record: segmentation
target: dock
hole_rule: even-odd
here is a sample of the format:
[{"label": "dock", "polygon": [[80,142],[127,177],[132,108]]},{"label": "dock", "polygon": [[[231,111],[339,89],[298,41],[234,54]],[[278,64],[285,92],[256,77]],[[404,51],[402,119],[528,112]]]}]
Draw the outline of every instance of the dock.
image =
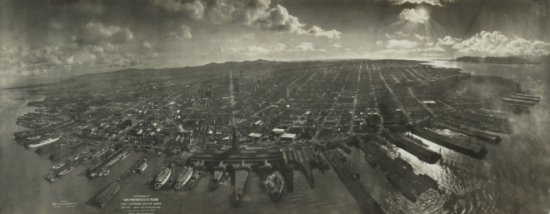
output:
[{"label": "dock", "polygon": [[252,164],[247,164],[243,162],[238,166],[233,168],[231,173],[231,169],[229,174],[232,174],[231,179],[231,183],[233,200],[234,204],[237,208],[240,204],[246,183],[251,169],[250,166]]},{"label": "dock", "polygon": [[398,134],[392,133],[388,133],[383,136],[388,140],[388,141],[392,143],[417,157],[421,160],[431,164],[436,163],[440,158],[441,160],[441,155],[438,153],[420,145]]},{"label": "dock", "polygon": [[500,136],[493,134],[480,130],[470,130],[465,127],[458,124],[456,124],[450,121],[438,120],[436,120],[432,122],[434,125],[449,129],[463,134],[477,138],[477,139],[496,144],[500,142],[501,140]]},{"label": "dock", "polygon": [[335,171],[347,189],[354,198],[364,213],[384,213],[380,206],[361,183],[358,177],[354,176],[354,172],[349,171],[348,167],[345,166],[346,162],[337,157],[333,152],[325,152],[324,156],[325,155]]},{"label": "dock", "polygon": [[280,149],[276,148],[271,149],[265,149],[243,150],[236,152],[229,150],[209,149],[201,150],[197,150],[193,153],[189,159],[192,161],[199,161],[203,160],[207,162],[216,162],[223,159],[225,163],[233,163],[238,164],[242,161],[251,162],[262,162],[267,159],[270,162],[274,162],[282,160],[282,155]]},{"label": "dock", "polygon": [[431,141],[445,147],[464,154],[477,158],[481,159],[484,155],[488,153],[488,151],[484,145],[478,145],[464,142],[460,141],[438,134],[434,132],[417,126],[410,127],[411,132],[421,137]]},{"label": "dock", "polygon": [[93,202],[96,206],[101,207],[108,203],[109,200],[117,193],[137,174],[136,171],[136,167],[138,167],[138,161],[142,160],[143,159],[148,159],[150,158],[150,154],[145,154],[133,165],[121,175],[118,179],[114,181],[110,184],[97,195],[94,197]]}]

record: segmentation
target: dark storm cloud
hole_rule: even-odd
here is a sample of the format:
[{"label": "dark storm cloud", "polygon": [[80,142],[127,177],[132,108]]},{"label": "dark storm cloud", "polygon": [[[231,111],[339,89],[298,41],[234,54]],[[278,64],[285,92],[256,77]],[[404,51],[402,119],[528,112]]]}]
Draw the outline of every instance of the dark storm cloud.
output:
[{"label": "dark storm cloud", "polygon": [[[340,0],[122,0],[0,0],[0,44],[2,48],[0,73],[6,70],[14,74],[25,71],[29,74],[47,73],[56,70],[72,70],[84,66],[95,68],[99,66],[131,66],[154,58],[159,65],[163,58],[175,56],[173,62],[180,62],[183,57],[189,61],[202,60],[251,59],[245,57],[237,58],[229,55],[240,52],[249,57],[259,53],[269,56],[283,57],[289,53],[299,53],[303,50],[320,55],[334,56],[343,54],[342,50],[350,50],[346,53],[370,53],[375,56],[378,51],[399,53],[412,52],[456,54],[464,53],[479,54],[523,53],[544,54],[550,41],[549,6],[548,1],[515,0]],[[507,38],[505,47],[479,46],[489,34],[495,36],[501,35]]]},{"label": "dark storm cloud", "polygon": [[78,40],[83,43],[90,44],[100,44],[105,42],[118,43],[123,43],[132,40],[134,36],[131,31],[127,28],[123,28],[116,26],[111,26],[96,22],[91,22],[81,27],[78,36]]},{"label": "dark storm cloud", "polygon": [[[3,50],[0,57],[1,73],[13,75],[35,75],[48,73],[54,71],[71,71],[84,68],[102,68],[132,66],[149,59],[159,58],[158,51],[190,53],[192,57],[210,52],[209,38],[230,38],[239,36],[235,33],[243,29],[270,31],[276,37],[284,37],[284,34],[339,39],[341,32],[334,30],[327,30],[311,24],[306,30],[306,25],[293,15],[282,5],[274,5],[268,0],[193,0],[189,1],[171,0],[137,0],[133,1],[121,0],[51,0],[47,1],[39,0],[18,1],[14,0],[0,0],[2,7],[0,11],[0,44]],[[214,35],[203,33],[220,28]]]}]

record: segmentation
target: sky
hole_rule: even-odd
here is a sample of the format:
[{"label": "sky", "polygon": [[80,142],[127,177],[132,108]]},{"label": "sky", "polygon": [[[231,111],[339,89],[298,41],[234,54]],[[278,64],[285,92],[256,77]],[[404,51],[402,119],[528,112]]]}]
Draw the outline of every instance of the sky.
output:
[{"label": "sky", "polygon": [[238,61],[262,59],[279,61],[360,58],[453,58],[461,56],[535,56],[550,54],[550,2],[546,0],[277,0],[0,0],[0,76],[25,76],[72,73],[81,73],[138,68],[159,68],[193,66],[215,62]]}]

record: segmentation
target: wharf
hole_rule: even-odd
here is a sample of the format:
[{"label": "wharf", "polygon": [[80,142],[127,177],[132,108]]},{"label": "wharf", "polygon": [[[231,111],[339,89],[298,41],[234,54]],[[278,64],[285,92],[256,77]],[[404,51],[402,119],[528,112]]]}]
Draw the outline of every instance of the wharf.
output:
[{"label": "wharf", "polygon": [[282,160],[282,155],[280,149],[266,149],[244,150],[237,151],[231,150],[219,150],[210,149],[206,150],[198,150],[194,151],[192,155],[189,159],[192,161],[199,161],[203,160],[208,162],[211,161],[216,162],[223,159],[225,163],[241,163],[243,160],[247,162],[263,162],[265,159],[269,162],[276,162]]},{"label": "wharf", "polygon": [[483,158],[484,155],[488,153],[488,151],[484,145],[477,145],[455,140],[451,138],[438,134],[434,132],[417,126],[410,127],[411,132],[421,137],[443,146],[458,152],[477,158]]},{"label": "wharf", "polygon": [[[407,162],[399,157],[394,159],[390,158],[382,149],[379,144],[367,141],[358,144],[359,148],[365,153],[365,157],[373,167],[379,169],[383,172],[390,174],[396,180],[401,180],[408,183],[403,185],[410,187],[414,190],[415,195],[419,195],[430,189],[440,191],[437,182],[430,177],[424,174],[415,174],[411,165]],[[410,195],[408,189],[400,189],[404,195]],[[371,160],[369,161],[369,156]]]},{"label": "wharf", "polygon": [[361,208],[364,213],[384,213],[380,206],[361,183],[358,177],[355,176],[353,172],[349,171],[345,164],[345,162],[340,160],[336,155],[330,152],[326,152],[325,155],[328,159],[333,168],[347,189]]},{"label": "wharf", "polygon": [[440,158],[441,160],[441,155],[436,152],[431,150],[428,148],[422,146],[417,143],[405,138],[402,136],[398,134],[392,133],[388,133],[386,134],[385,135],[386,139],[397,146],[414,155],[419,158],[419,159],[431,164],[436,163]]},{"label": "wharf", "polygon": [[488,133],[484,131],[480,130],[470,130],[461,126],[461,125],[456,124],[449,121],[441,121],[435,120],[437,121],[433,121],[433,124],[440,127],[449,129],[466,135],[471,136],[484,141],[492,143],[499,143],[501,140],[500,136]]},{"label": "wharf", "polygon": [[99,163],[87,169],[87,175],[90,176],[98,169],[100,169],[107,164],[112,161],[119,157],[124,151],[125,150],[121,148],[112,154],[107,158]]},{"label": "wharf", "polygon": [[[137,161],[136,164],[133,165],[127,170],[116,180],[111,183],[108,187],[104,189],[97,195],[94,197],[93,201],[96,206],[102,207],[117,193],[123,188],[124,188],[127,183],[136,175],[136,169],[139,165]],[[148,159],[152,156],[149,154],[144,154],[142,158],[138,159],[139,162],[142,159]]]}]

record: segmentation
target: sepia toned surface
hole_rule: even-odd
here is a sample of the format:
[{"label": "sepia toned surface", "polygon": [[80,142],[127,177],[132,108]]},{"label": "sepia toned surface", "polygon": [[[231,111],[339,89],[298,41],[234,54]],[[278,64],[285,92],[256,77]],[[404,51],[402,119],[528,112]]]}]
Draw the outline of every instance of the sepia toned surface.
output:
[{"label": "sepia toned surface", "polygon": [[397,0],[381,1],[287,1],[283,0],[203,1],[153,0],[117,1],[22,1],[0,0],[0,193],[0,213],[401,213],[550,213],[549,105],[550,89],[548,2],[515,0],[499,1]]}]

